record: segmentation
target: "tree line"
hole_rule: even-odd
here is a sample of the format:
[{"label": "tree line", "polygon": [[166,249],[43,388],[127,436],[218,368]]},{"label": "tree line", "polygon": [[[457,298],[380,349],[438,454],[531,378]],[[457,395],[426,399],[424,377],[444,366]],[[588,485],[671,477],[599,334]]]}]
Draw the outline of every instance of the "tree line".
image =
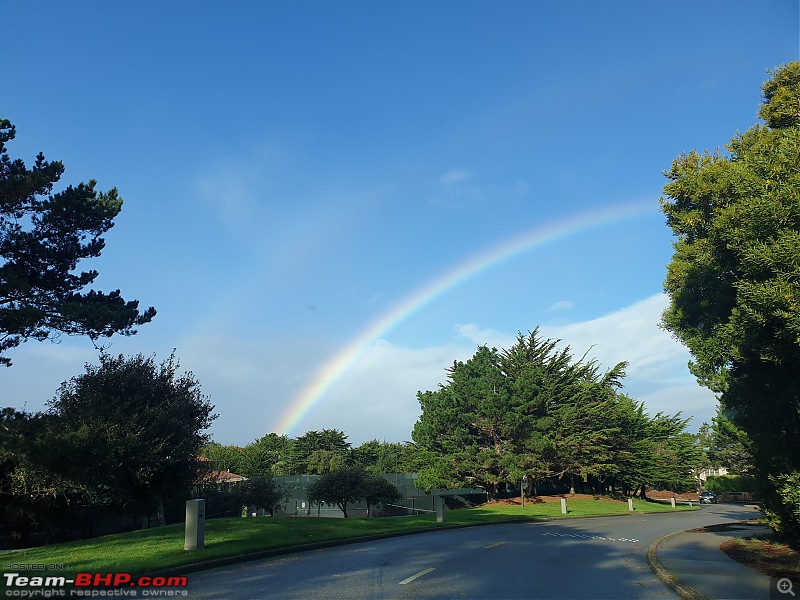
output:
[{"label": "tree line", "polygon": [[[151,357],[101,355],[99,365],[86,365],[85,372],[64,382],[44,412],[32,414],[4,407],[0,413],[0,526],[25,546],[29,532],[44,532],[53,540],[78,523],[91,536],[93,524],[108,517],[155,517],[163,523],[165,507],[181,508],[187,497],[205,497],[239,516],[242,506],[261,507],[273,514],[285,501],[285,491],[275,484],[274,476],[315,474],[322,476],[306,491],[309,502],[336,504],[346,516],[348,504],[364,499],[369,508],[401,499],[397,490],[382,473],[419,473],[418,482],[423,487],[478,487],[496,497],[502,484],[517,484],[524,473],[533,483],[529,494],[546,485],[579,488],[584,484],[598,492],[645,492],[646,486],[677,490],[694,488],[693,470],[704,465],[729,465],[743,475],[751,469],[746,436],[720,413],[696,435],[685,433],[686,421],[677,415],[648,417],[643,406],[620,392],[624,364],[601,374],[595,364],[572,360],[567,350],[557,351],[554,341],[538,339],[535,331],[504,352],[480,347],[472,359],[449,368],[449,382],[438,391],[419,393],[422,413],[412,435],[415,441],[399,443],[371,440],[353,447],[344,431],[329,428],[293,437],[270,433],[242,447],[212,442],[204,432],[214,420],[213,407],[192,373],[181,373],[174,355],[159,364]],[[249,478],[222,490],[212,471],[226,470]]]},{"label": "tree line", "polygon": [[248,477],[259,476],[281,476],[311,474],[320,475],[348,468],[359,468],[369,474],[415,472],[421,467],[424,457],[415,444],[409,442],[397,443],[381,441],[374,439],[355,447],[348,441],[348,434],[337,429],[311,430],[297,437],[270,433],[244,446],[227,445],[211,442],[202,447],[200,451],[203,457],[213,461],[217,468]]},{"label": "tree line", "polygon": [[[220,471],[226,471],[247,477],[248,481],[221,492],[212,486],[206,486],[204,493],[236,507],[241,502],[264,508],[272,514],[285,500],[285,493],[275,481],[274,477],[297,475],[320,475],[307,489],[306,497],[310,504],[319,507],[324,503],[338,506],[344,517],[348,516],[348,505],[363,500],[366,504],[369,517],[373,506],[402,500],[399,490],[381,474],[391,473],[416,473],[426,458],[412,442],[392,443],[373,439],[355,447],[348,441],[348,435],[339,429],[310,430],[297,437],[270,433],[244,446],[228,445],[211,442],[200,448],[200,455]],[[261,497],[241,493],[254,486],[261,490]]]}]

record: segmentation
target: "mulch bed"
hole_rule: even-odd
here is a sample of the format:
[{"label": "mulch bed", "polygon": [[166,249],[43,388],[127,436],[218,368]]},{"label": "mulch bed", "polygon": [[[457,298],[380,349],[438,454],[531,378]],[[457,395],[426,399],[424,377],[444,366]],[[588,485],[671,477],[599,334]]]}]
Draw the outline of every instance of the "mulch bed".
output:
[{"label": "mulch bed", "polygon": [[695,502],[699,502],[699,494],[695,492],[676,493],[671,491],[647,490],[646,494],[649,498],[662,500],[674,497],[678,500],[686,500]]},{"label": "mulch bed", "polygon": [[700,533],[707,532],[721,532],[740,531],[744,527],[763,527],[762,524],[755,520],[744,520],[746,521],[741,521],[707,526],[688,530],[690,532]]},{"label": "mulch bed", "polygon": [[720,549],[731,558],[740,563],[772,577],[800,577],[800,553],[785,545],[774,543],[764,539],[743,538],[743,542],[735,539],[726,541],[720,545]]},{"label": "mulch bed", "polygon": [[[800,577],[800,553],[786,545],[777,543],[767,538],[749,537],[744,537],[727,540],[720,545],[720,549],[731,558],[739,563],[772,577]],[[748,527],[764,527],[763,523],[756,520],[741,521],[714,525],[687,530],[694,533],[743,531]]]},{"label": "mulch bed", "polygon": [[[533,504],[555,502],[559,502],[563,498],[570,500],[595,500],[622,503],[622,501],[603,496],[595,496],[591,494],[565,494],[561,495],[547,495],[527,497],[525,500],[526,504]],[[520,506],[520,497],[513,498],[501,499],[490,501],[491,504],[495,504],[507,506]]]},{"label": "mulch bed", "polygon": [[[593,499],[612,502],[625,502],[625,500],[618,500],[605,496],[601,496],[590,494],[562,494],[560,495],[547,495],[526,497],[526,504],[533,504],[547,502],[559,502],[561,498],[589,500]],[[679,500],[699,502],[699,495],[695,493],[676,494],[675,492],[669,491],[648,490],[646,493],[648,498],[655,499],[667,500],[673,497]],[[489,502],[508,506],[515,505],[520,505],[520,497],[513,497],[515,498],[501,499]]]}]

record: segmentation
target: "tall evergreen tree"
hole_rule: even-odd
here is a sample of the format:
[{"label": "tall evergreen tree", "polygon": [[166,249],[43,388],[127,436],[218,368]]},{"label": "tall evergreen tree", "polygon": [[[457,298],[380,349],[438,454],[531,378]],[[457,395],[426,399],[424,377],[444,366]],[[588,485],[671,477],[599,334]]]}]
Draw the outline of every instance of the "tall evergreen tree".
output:
[{"label": "tall evergreen tree", "polygon": [[764,484],[768,513],[777,530],[800,540],[800,506],[787,499],[795,497],[782,488],[800,474],[800,369],[800,167],[800,62],[779,67],[762,87],[764,97],[759,116],[765,121],[732,138],[724,151],[682,154],[672,164],[661,205],[676,239],[664,286],[672,301],[663,316],[663,324],[689,348],[694,359],[691,367],[699,382],[718,393],[727,417],[748,433],[757,474]]},{"label": "tall evergreen tree", "polygon": [[412,437],[429,459],[419,472],[418,482],[426,487],[481,487],[494,497],[506,483],[516,486],[525,474],[535,490],[544,481],[565,485],[572,491],[587,482],[598,493],[619,487],[625,492],[639,489],[644,497],[649,486],[685,489],[693,485],[692,474],[699,456],[694,437],[685,432],[686,421],[678,415],[670,417],[659,414],[650,419],[641,405],[620,392],[627,364],[622,362],[602,374],[595,361],[575,360],[568,349],[558,349],[558,341],[540,339],[536,329],[527,335],[520,334],[512,347],[501,352],[482,345],[471,359],[448,368],[448,381],[436,391],[418,392],[422,413],[415,426]]},{"label": "tall evergreen tree", "polygon": [[719,405],[710,425],[706,423],[702,425],[698,434],[698,442],[704,453],[704,466],[713,468],[720,467],[725,467],[731,475],[749,475],[753,469],[750,448],[751,443],[745,431],[736,425],[726,416],[723,408]]},{"label": "tall evergreen tree", "polygon": [[556,475],[569,478],[570,492],[575,493],[575,477],[585,479],[591,476],[603,482],[617,473],[617,459],[614,443],[621,431],[619,425],[613,418],[617,402],[616,389],[624,375],[625,363],[620,363],[602,377],[598,379],[596,367],[591,363],[585,366],[577,365],[580,379],[572,388],[572,394],[569,399],[561,403],[556,412],[556,427],[552,434]]},{"label": "tall evergreen tree", "polygon": [[515,467],[515,446],[520,428],[524,427],[523,414],[512,406],[514,400],[506,386],[506,380],[499,366],[499,356],[497,350],[482,346],[470,360],[456,363],[448,371],[448,383],[436,392],[419,393],[418,398],[422,408],[422,415],[415,425],[412,437],[422,448],[432,453],[433,463],[419,473],[419,482],[427,487],[454,487],[465,485],[484,488],[494,497],[500,484],[511,480]]},{"label": "tall evergreen tree", "polygon": [[150,322],[157,312],[152,307],[140,313],[137,301],[124,301],[119,290],[108,293],[93,290],[83,291],[99,277],[96,270],[75,272],[80,260],[99,256],[105,245],[102,235],[111,228],[122,207],[122,200],[114,188],[105,193],[96,191],[96,181],[70,186],[58,193],[52,193],[64,170],[62,163],[46,161],[43,153],[38,155],[32,168],[28,169],[22,160],[9,158],[6,144],[15,138],[15,128],[7,119],[0,119],[0,365],[10,366],[12,361],[4,353],[30,339],[43,340],[64,334],[89,336],[92,340],[117,334],[135,335],[137,326]]}]

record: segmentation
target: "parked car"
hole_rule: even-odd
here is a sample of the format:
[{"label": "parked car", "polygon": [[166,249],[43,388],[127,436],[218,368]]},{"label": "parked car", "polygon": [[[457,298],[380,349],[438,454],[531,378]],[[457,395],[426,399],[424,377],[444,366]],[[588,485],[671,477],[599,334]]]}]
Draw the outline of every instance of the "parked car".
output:
[{"label": "parked car", "polygon": [[708,504],[712,503],[717,504],[717,499],[716,494],[713,492],[706,491],[699,494],[700,504],[708,503]]}]

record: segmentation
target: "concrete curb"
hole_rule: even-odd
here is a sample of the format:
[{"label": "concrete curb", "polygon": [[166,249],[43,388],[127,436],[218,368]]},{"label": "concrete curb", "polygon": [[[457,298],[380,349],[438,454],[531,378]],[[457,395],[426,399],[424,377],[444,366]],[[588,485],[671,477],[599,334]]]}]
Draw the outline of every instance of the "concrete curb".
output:
[{"label": "concrete curb", "polygon": [[692,588],[684,584],[671,572],[662,564],[657,555],[657,547],[664,541],[673,536],[685,532],[681,531],[671,533],[653,542],[648,548],[646,554],[647,562],[656,576],[666,585],[675,591],[684,600],[707,600],[707,598]]}]

